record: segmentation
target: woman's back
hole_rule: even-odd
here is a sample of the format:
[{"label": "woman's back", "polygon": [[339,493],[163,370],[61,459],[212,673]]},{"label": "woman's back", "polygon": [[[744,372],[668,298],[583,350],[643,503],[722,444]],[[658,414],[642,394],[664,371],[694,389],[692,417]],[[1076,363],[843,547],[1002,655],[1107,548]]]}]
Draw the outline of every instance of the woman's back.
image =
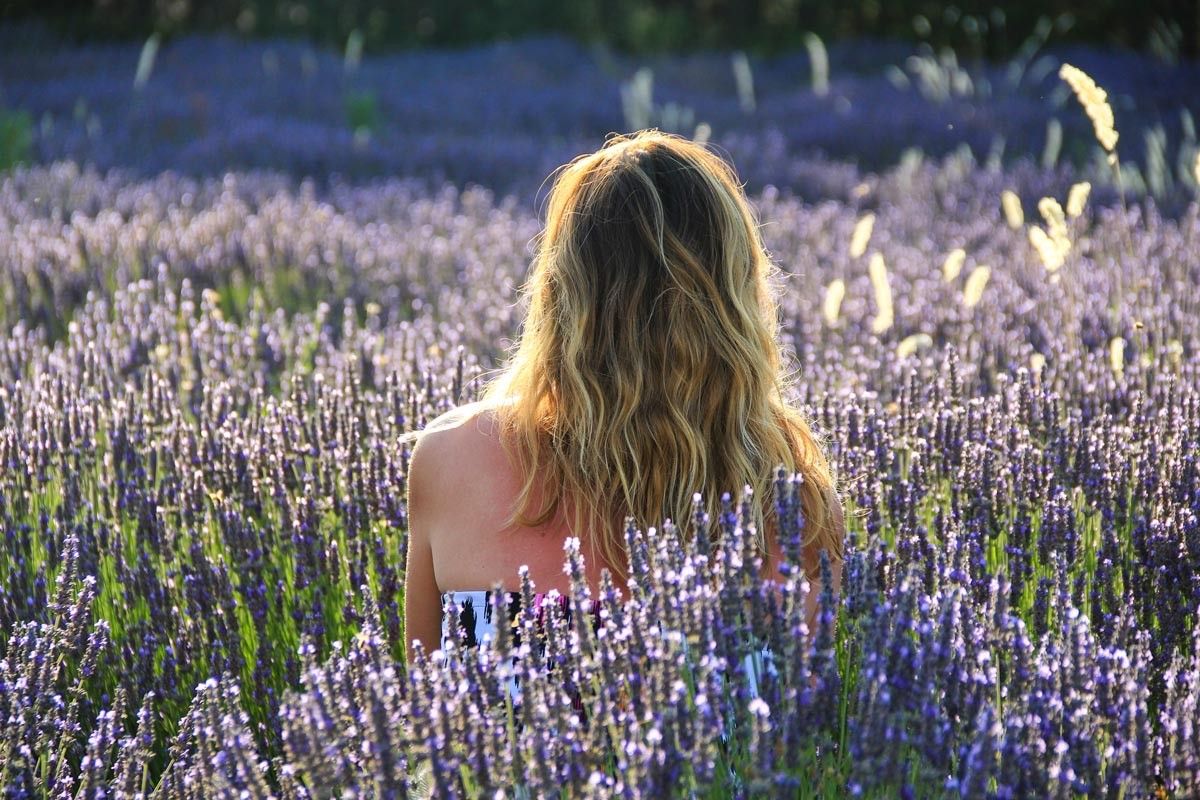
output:
[{"label": "woman's back", "polygon": [[772,487],[777,468],[803,474],[798,490],[805,519],[804,565],[812,576],[820,548],[837,560],[842,547],[827,459],[802,414],[785,400],[791,381],[778,339],[777,301],[770,280],[776,269],[763,247],[757,221],[732,167],[703,145],[656,131],[618,138],[568,164],[555,181],[524,294],[530,302],[521,335],[503,370],[484,388],[483,403],[448,413],[420,432],[409,475],[410,548],[405,598],[408,639],[438,642],[441,592],[515,587],[517,566],[526,565],[538,591],[566,590],[562,546],[568,536],[578,536],[592,588],[606,566],[621,586],[627,568],[623,523],[628,517],[642,530],[671,520],[686,536],[697,535],[720,510],[721,495],[748,488],[757,502],[747,505],[756,548],[769,560],[768,575],[781,559],[772,536]]},{"label": "woman's back", "polygon": [[[519,590],[518,570],[525,566],[539,594],[555,590],[566,596],[570,582],[563,570],[565,540],[578,535],[585,555],[586,576],[595,596],[598,592],[602,568],[607,567],[617,577],[621,572],[598,556],[589,557],[588,531],[572,532],[569,523],[569,506],[565,503],[547,523],[532,527],[510,523],[508,518],[524,480],[500,443],[494,411],[479,402],[455,410],[450,425],[436,424],[437,431],[424,437],[414,451],[410,469],[410,515],[416,506],[421,519],[410,523],[409,575],[419,578],[406,587],[406,614],[409,639],[419,638],[428,651],[440,645],[443,620],[437,611],[451,593],[461,593],[460,600],[486,592],[498,584],[510,591]],[[615,582],[620,590],[624,583],[618,577]]]},{"label": "woman's back", "polygon": [[[417,578],[406,586],[407,639],[419,639],[429,651],[457,634],[460,643],[479,644],[493,629],[489,607],[493,589],[498,583],[510,599],[515,619],[519,571],[525,568],[540,598],[550,592],[568,596],[570,581],[564,570],[564,545],[568,537],[579,536],[585,557],[585,576],[594,598],[599,596],[601,570],[608,569],[619,592],[627,593],[622,569],[615,569],[589,546],[589,531],[572,532],[567,502],[547,524],[531,528],[510,522],[508,517],[523,480],[500,443],[494,410],[476,402],[454,410],[452,423],[423,438],[410,463],[410,499],[416,496],[421,518],[410,534],[408,574]],[[777,540],[768,540],[767,576],[780,581],[781,554]],[[834,522],[840,530],[844,525],[840,505],[834,500]],[[448,607],[456,609],[452,617],[441,613]]]},{"label": "woman's back", "polygon": [[[527,566],[531,579],[540,592],[555,589],[566,595],[570,583],[563,571],[563,544],[570,536],[579,536],[586,557],[588,551],[587,532],[571,532],[565,505],[547,523],[533,527],[511,524],[507,520],[524,480],[501,445],[494,412],[482,404],[473,404],[457,412],[462,420],[427,437],[413,455],[420,464],[409,473],[422,482],[428,502],[422,507],[424,531],[430,542],[434,574],[439,591],[487,590],[500,582],[506,589],[517,590],[518,567]],[[586,566],[590,587],[597,589],[602,565],[588,558]]]}]

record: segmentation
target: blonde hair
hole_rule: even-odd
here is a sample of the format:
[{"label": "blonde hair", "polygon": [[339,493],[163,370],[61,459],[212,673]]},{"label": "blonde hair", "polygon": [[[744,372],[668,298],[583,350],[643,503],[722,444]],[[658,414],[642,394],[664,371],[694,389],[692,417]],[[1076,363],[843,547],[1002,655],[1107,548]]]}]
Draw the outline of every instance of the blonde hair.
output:
[{"label": "blonde hair", "polygon": [[805,561],[814,569],[820,548],[841,559],[841,531],[832,526],[830,467],[805,418],[782,400],[787,383],[778,342],[778,311],[770,280],[778,273],[763,247],[754,213],[731,166],[701,144],[654,130],[611,137],[600,150],[577,158],[559,170],[548,200],[547,218],[525,286],[529,307],[524,327],[504,370],[485,387],[483,402],[494,409],[502,443],[525,479],[508,524],[538,526],[554,518],[565,498],[573,507],[573,531],[590,531],[608,566],[623,573],[626,561],[622,520],[630,515],[642,529],[668,519],[691,536],[693,494],[700,491],[715,521],[722,494],[750,486],[754,492],[758,547],[765,552],[765,526],[773,523],[772,487],[776,467],[803,473],[800,501],[805,514]]}]

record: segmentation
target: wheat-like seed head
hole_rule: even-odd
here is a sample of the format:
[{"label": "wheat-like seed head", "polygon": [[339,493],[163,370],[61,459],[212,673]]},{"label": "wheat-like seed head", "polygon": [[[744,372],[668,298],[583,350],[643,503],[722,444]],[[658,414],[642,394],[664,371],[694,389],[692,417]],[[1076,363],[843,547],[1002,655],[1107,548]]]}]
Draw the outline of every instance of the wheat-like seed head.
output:
[{"label": "wheat-like seed head", "polygon": [[1030,226],[1028,233],[1028,237],[1031,244],[1037,252],[1047,271],[1052,273],[1058,270],[1064,263],[1067,252],[1045,230],[1038,226]]},{"label": "wheat-like seed head", "polygon": [[1173,338],[1167,342],[1166,349],[1168,359],[1173,366],[1178,367],[1181,362],[1183,354],[1183,347],[1181,341]]},{"label": "wheat-like seed head", "polygon": [[984,290],[990,278],[990,268],[986,266],[978,266],[970,273],[964,286],[963,295],[963,303],[966,308],[973,308],[980,302]]},{"label": "wheat-like seed head", "polygon": [[931,336],[926,333],[917,333],[904,338],[897,347],[897,358],[902,359],[907,358],[913,354],[918,350],[932,346],[933,341]]},{"label": "wheat-like seed head", "polygon": [[823,314],[826,324],[832,327],[837,324],[840,312],[840,308],[846,292],[845,283],[842,279],[835,279],[826,288],[823,305]]},{"label": "wheat-like seed head", "polygon": [[1039,201],[1038,208],[1040,213],[1046,223],[1047,230],[1052,238],[1061,238],[1066,236],[1066,223],[1064,211],[1058,201],[1051,197],[1044,197]]},{"label": "wheat-like seed head", "polygon": [[1019,198],[1013,191],[1005,189],[1001,194],[1001,202],[1002,208],[1006,221],[1010,228],[1015,230],[1021,228],[1024,223],[1024,215],[1021,203]]},{"label": "wheat-like seed head", "polygon": [[874,291],[877,314],[872,323],[872,329],[876,336],[886,331],[892,326],[894,319],[894,313],[892,295],[888,279],[887,267],[881,254],[875,252],[871,258],[868,269],[869,275]]},{"label": "wheat-like seed head", "polygon": [[871,238],[876,214],[869,212],[856,223],[851,239],[850,248],[850,256],[853,258],[860,258],[865,252]]},{"label": "wheat-like seed head", "polygon": [[960,273],[966,256],[965,250],[961,248],[956,248],[948,254],[942,266],[942,273],[944,282],[951,282],[955,280]]},{"label": "wheat-like seed head", "polygon": [[1114,126],[1115,121],[1111,107],[1107,100],[1107,93],[1097,85],[1091,77],[1077,67],[1065,63],[1060,67],[1059,75],[1070,87],[1092,121],[1096,138],[1107,153],[1113,152],[1119,137]]},{"label": "wheat-like seed head", "polygon": [[1077,218],[1082,214],[1090,193],[1091,185],[1088,181],[1084,181],[1074,184],[1071,188],[1069,192],[1066,210],[1067,215],[1072,218]]},{"label": "wheat-like seed head", "polygon": [[1064,261],[1071,248],[1071,244],[1069,236],[1064,212],[1057,200],[1051,197],[1044,197],[1039,202],[1039,211],[1046,223],[1046,231],[1051,241],[1060,253]]},{"label": "wheat-like seed head", "polygon": [[1123,372],[1125,360],[1125,355],[1126,341],[1123,337],[1118,336],[1111,338],[1109,346],[1110,365],[1114,373],[1119,373]]}]

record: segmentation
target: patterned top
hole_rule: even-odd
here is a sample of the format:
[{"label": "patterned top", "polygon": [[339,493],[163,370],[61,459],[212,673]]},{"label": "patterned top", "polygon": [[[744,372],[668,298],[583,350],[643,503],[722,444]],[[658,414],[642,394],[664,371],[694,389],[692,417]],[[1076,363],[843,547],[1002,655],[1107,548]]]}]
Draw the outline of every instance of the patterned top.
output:
[{"label": "patterned top", "polygon": [[[495,605],[492,601],[493,592],[489,590],[462,590],[442,593],[441,648],[445,647],[456,639],[459,646],[474,647],[480,646],[496,638]],[[757,676],[762,671],[776,675],[773,653],[765,647],[756,653],[747,654],[740,667],[747,674],[751,698],[759,696]],[[520,637],[515,625],[518,620],[522,597],[520,591],[505,592],[509,620],[514,623],[513,638],[519,642]],[[543,604],[552,598],[570,614],[569,598],[560,594],[538,593],[534,595],[539,622],[545,612]],[[520,688],[517,679],[511,678],[509,688],[510,693],[515,699],[520,697]],[[594,624],[598,619],[600,600],[593,600],[590,611]]]},{"label": "patterned top", "polygon": [[[496,624],[493,618],[495,607],[492,590],[463,590],[443,593],[441,597],[443,611],[441,630],[441,647],[446,647],[457,632],[457,644],[461,647],[476,647],[496,637]],[[513,626],[513,638],[519,642],[520,638],[517,625],[522,597],[519,591],[504,592],[510,622]],[[539,622],[544,618],[545,610],[543,606],[552,596],[547,593],[540,592],[535,594],[535,608]],[[565,595],[555,594],[555,602],[570,615],[569,600]],[[594,616],[599,611],[599,600],[593,600],[591,610]],[[451,604],[456,610],[453,615],[447,614],[446,609]]]}]

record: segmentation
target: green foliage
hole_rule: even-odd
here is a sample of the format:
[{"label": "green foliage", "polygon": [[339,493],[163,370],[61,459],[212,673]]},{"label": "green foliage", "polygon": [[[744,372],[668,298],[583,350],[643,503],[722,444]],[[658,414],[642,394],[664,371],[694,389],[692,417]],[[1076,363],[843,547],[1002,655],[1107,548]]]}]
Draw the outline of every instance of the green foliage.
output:
[{"label": "green foliage", "polygon": [[349,92],[346,96],[345,100],[346,120],[352,131],[370,133],[377,129],[379,121],[378,103],[375,93],[370,90],[359,90]]},{"label": "green foliage", "polygon": [[17,165],[29,160],[32,148],[32,119],[29,112],[0,109],[0,172],[6,171]]}]

